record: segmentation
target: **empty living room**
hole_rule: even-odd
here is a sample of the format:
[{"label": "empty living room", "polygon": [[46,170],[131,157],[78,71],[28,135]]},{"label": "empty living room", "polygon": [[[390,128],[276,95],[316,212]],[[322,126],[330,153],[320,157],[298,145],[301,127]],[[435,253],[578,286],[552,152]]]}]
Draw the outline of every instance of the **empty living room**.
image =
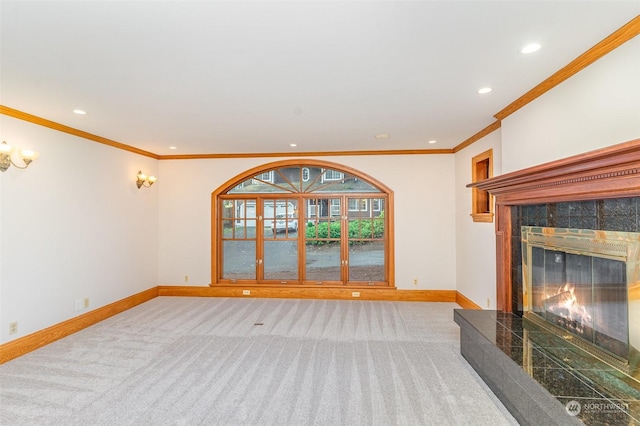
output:
[{"label": "empty living room", "polygon": [[638,1],[243,1],[0,1],[0,424],[9,426],[72,425],[640,425],[640,5]]}]

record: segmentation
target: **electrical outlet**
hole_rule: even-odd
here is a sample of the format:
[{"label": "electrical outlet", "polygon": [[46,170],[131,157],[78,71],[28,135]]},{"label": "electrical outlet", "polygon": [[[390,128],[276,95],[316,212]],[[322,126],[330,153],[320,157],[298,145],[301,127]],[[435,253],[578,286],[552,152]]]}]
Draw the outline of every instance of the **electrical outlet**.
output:
[{"label": "electrical outlet", "polygon": [[488,309],[491,305],[491,303],[490,298],[487,298],[487,307]]},{"label": "electrical outlet", "polygon": [[79,311],[83,309],[83,307],[84,303],[82,299],[76,299],[75,302],[75,311]]},{"label": "electrical outlet", "polygon": [[83,308],[89,308],[90,304],[90,300],[88,297],[84,299],[83,304]]},{"label": "electrical outlet", "polygon": [[356,291],[352,292],[352,297],[360,297],[360,292],[354,292]]},{"label": "electrical outlet", "polygon": [[242,294],[245,295],[250,295],[251,293],[251,291],[249,290],[243,290]]},{"label": "electrical outlet", "polygon": [[418,285],[418,279],[416,278],[414,278],[413,283],[414,285]]},{"label": "electrical outlet", "polygon": [[186,275],[184,277],[184,282],[188,282],[189,281],[189,277],[190,276]]},{"label": "electrical outlet", "polygon": [[18,322],[16,321],[9,323],[9,333],[10,335],[15,334],[18,332]]}]

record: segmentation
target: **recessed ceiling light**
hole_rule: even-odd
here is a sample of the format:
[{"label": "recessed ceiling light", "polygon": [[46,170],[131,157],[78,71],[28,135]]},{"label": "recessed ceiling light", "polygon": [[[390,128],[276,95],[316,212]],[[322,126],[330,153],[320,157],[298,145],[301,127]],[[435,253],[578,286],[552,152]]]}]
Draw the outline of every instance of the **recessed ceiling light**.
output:
[{"label": "recessed ceiling light", "polygon": [[294,143],[292,143],[291,142],[290,147],[295,147],[298,145]]},{"label": "recessed ceiling light", "polygon": [[478,90],[477,93],[481,94],[485,94],[491,92],[492,90],[492,88],[488,87],[483,87]]},{"label": "recessed ceiling light", "polygon": [[386,139],[390,137],[390,135],[385,133],[381,133],[383,134],[378,134],[374,137],[377,139]]},{"label": "recessed ceiling light", "polygon": [[86,115],[86,112],[83,110],[78,109],[74,109],[73,111],[75,114],[82,115]]},{"label": "recessed ceiling light", "polygon": [[532,43],[527,45],[521,49],[521,53],[526,54],[532,53],[538,51],[541,47],[541,45],[537,43]]},{"label": "recessed ceiling light", "polygon": [[175,150],[178,148],[174,146],[170,146],[169,149],[171,150]]},{"label": "recessed ceiling light", "polygon": [[428,143],[430,144],[434,144],[438,141],[434,140],[429,140]]}]

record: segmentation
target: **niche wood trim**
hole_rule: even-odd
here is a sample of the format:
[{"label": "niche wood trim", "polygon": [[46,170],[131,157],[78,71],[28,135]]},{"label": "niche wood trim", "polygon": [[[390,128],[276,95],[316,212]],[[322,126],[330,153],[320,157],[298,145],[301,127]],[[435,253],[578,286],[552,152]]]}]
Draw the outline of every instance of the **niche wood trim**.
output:
[{"label": "niche wood trim", "polygon": [[[474,222],[493,222],[494,213],[493,212],[493,196],[486,190],[476,187],[472,187],[472,209],[471,216]],[[476,183],[493,177],[493,149],[488,150],[472,158],[472,182]]]}]

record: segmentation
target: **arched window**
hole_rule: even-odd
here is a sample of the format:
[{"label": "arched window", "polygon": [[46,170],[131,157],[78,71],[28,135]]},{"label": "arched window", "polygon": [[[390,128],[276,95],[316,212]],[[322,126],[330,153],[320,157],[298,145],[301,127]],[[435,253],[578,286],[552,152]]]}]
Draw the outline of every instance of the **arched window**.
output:
[{"label": "arched window", "polygon": [[392,215],[392,192],[376,180],[357,171],[337,164],[320,161],[299,161],[287,160],[252,169],[230,180],[212,194],[212,284],[259,284],[285,286],[326,286],[330,287],[393,286],[393,258],[390,227]]}]

